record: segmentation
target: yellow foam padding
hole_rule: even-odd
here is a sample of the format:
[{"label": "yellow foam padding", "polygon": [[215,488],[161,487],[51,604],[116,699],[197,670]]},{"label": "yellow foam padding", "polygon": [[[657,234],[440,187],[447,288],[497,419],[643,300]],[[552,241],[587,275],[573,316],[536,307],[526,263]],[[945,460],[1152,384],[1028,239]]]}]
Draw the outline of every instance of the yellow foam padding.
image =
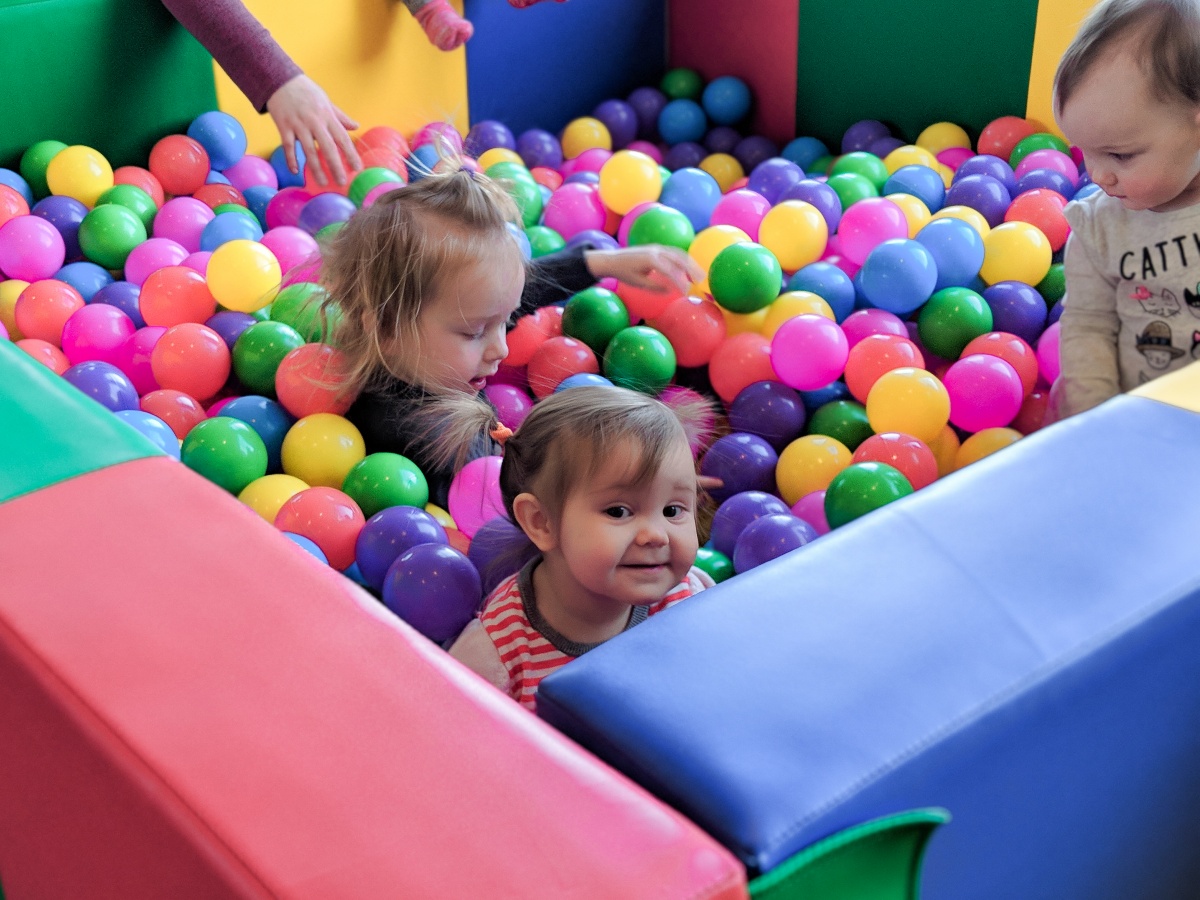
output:
[{"label": "yellow foam padding", "polygon": [[1054,117],[1052,99],[1053,80],[1061,57],[1074,37],[1083,18],[1095,4],[1095,0],[1041,0],[1038,6],[1028,91],[1026,117],[1040,123],[1052,132],[1062,136]]},{"label": "yellow foam padding", "polygon": [[1149,398],[1195,412],[1200,412],[1200,362],[1196,362],[1156,379],[1130,392],[1132,395]]},{"label": "yellow foam padding", "polygon": [[[331,100],[365,128],[386,124],[409,136],[430,120],[452,121],[464,134],[469,126],[465,50],[444,52],[435,48],[403,4],[389,0],[361,0],[351,3],[316,0],[247,0],[246,7],[258,18],[295,62],[330,95]],[[247,131],[250,153],[266,156],[281,142],[270,116],[259,115],[219,66],[214,66],[219,107],[239,119]],[[462,0],[452,0],[452,6],[462,13]]]}]

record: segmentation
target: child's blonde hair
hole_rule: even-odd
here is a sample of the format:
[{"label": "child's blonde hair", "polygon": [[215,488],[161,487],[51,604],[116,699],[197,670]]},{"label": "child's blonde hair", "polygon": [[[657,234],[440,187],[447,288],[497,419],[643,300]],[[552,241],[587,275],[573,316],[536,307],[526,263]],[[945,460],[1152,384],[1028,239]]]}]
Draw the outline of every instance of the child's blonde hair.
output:
[{"label": "child's blonde hair", "polygon": [[1059,64],[1054,83],[1054,105],[1060,112],[1093,64],[1107,51],[1129,38],[1128,50],[1146,73],[1153,95],[1161,101],[1181,101],[1191,105],[1200,104],[1200,0],[1101,0],[1086,17]]},{"label": "child's blonde hair", "polygon": [[443,159],[432,173],[414,183],[383,194],[372,206],[357,211],[323,249],[322,282],[328,293],[321,313],[336,323],[329,341],[345,355],[344,382],[346,392],[356,393],[382,373],[405,377],[394,369],[394,356],[401,347],[406,357],[415,358],[419,336],[418,322],[424,303],[436,293],[443,277],[469,262],[508,251],[521,261],[520,248],[506,226],[521,221],[516,204],[497,183],[451,159]]}]

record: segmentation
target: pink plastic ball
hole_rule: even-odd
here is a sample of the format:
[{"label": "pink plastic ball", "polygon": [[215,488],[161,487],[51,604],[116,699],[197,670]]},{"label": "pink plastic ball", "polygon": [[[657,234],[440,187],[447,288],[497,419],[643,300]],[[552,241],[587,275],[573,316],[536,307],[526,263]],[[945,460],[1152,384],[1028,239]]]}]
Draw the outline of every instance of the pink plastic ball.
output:
[{"label": "pink plastic ball", "polygon": [[816,390],[834,381],[841,375],[847,360],[849,349],[846,336],[836,322],[818,314],[803,314],[788,320],[777,330],[771,342],[771,363],[776,374],[783,383],[797,390]]},{"label": "pink plastic ball", "polygon": [[278,177],[274,169],[268,161],[259,157],[251,155],[246,155],[233,165],[225,169],[222,173],[236,189],[244,193],[249,187],[262,186],[268,187],[274,190],[278,190]]},{"label": "pink plastic ball", "polygon": [[1058,172],[1068,178],[1072,185],[1077,185],[1079,178],[1079,169],[1071,156],[1058,150],[1048,148],[1031,152],[1018,163],[1015,172],[1017,179],[1022,178],[1027,173],[1036,169],[1048,169]]},{"label": "pink plastic ball", "polygon": [[554,191],[546,205],[543,221],[546,226],[556,231],[567,240],[584,230],[602,230],[607,219],[606,211],[595,186],[578,183],[565,183],[558,190]]},{"label": "pink plastic ball", "polygon": [[212,251],[196,251],[185,257],[181,264],[198,272],[203,275],[206,275],[209,260],[212,255]]},{"label": "pink plastic ball", "polygon": [[260,240],[261,244],[271,250],[280,264],[281,271],[286,274],[296,268],[317,258],[319,251],[318,244],[314,237],[307,232],[295,226],[280,226],[267,231]]},{"label": "pink plastic ball", "polygon": [[147,326],[138,330],[124,341],[115,353],[112,362],[131,380],[140,397],[161,388],[154,375],[151,364],[151,358],[155,346],[167,329],[161,326]]},{"label": "pink plastic ball", "polygon": [[134,334],[136,327],[128,315],[116,307],[102,303],[82,307],[75,311],[66,322],[62,332],[61,347],[71,364],[94,360],[116,364],[120,349],[128,338]]},{"label": "pink plastic ball", "polygon": [[185,248],[188,254],[200,250],[200,238],[204,228],[215,217],[215,213],[207,204],[188,196],[179,196],[168,201],[158,210],[153,223],[153,236],[174,241]]},{"label": "pink plastic ball", "polygon": [[51,278],[62,267],[65,257],[65,246],[61,233],[48,221],[35,215],[19,215],[0,225],[0,269],[8,278],[31,282]]},{"label": "pink plastic ball", "polygon": [[842,215],[837,232],[843,256],[861,266],[870,252],[883,241],[895,239],[906,239],[908,235],[907,219],[899,206],[886,198],[878,197],[862,199],[851,205]]},{"label": "pink plastic ball", "polygon": [[268,201],[264,216],[268,229],[272,229],[282,226],[295,226],[297,222],[301,211],[313,195],[301,188],[296,186],[281,189]]},{"label": "pink plastic ball", "polygon": [[827,534],[830,530],[824,509],[825,489],[809,493],[799,499],[791,508],[792,514],[812,525],[819,535]]},{"label": "pink plastic ball", "polygon": [[713,210],[709,223],[710,227],[723,224],[738,227],[748,235],[751,241],[758,241],[759,228],[762,220],[770,208],[770,203],[760,193],[747,189],[737,189],[725,194],[717,203]]},{"label": "pink plastic ball", "polygon": [[450,485],[448,497],[448,510],[460,532],[472,538],[482,525],[489,520],[506,515],[499,483],[501,456],[486,456],[467,463],[454,478]]},{"label": "pink plastic ball", "polygon": [[597,147],[586,150],[574,159],[574,172],[589,171],[598,173],[612,155],[612,151]]},{"label": "pink plastic ball", "polygon": [[463,143],[462,136],[453,125],[447,122],[431,122],[422,127],[413,138],[410,146],[414,149],[425,144],[434,143],[440,150],[442,142],[448,143],[451,150],[458,155],[462,155]]},{"label": "pink plastic ball", "polygon": [[1040,374],[1047,384],[1053,385],[1060,374],[1060,323],[1056,322],[1045,330],[1037,342],[1036,352]]},{"label": "pink plastic ball", "polygon": [[843,321],[841,327],[851,348],[864,338],[874,334],[890,334],[908,338],[908,331],[903,321],[894,314],[880,309],[866,309],[853,312]]},{"label": "pink plastic ball", "polygon": [[982,354],[972,354],[952,364],[946,372],[943,382],[951,401],[950,422],[965,431],[974,433],[984,429],[1007,426],[1020,410],[1024,397],[1020,376],[1012,365],[998,357]]},{"label": "pink plastic ball", "polygon": [[164,267],[180,265],[190,252],[176,241],[166,238],[156,237],[149,239],[134,247],[127,257],[124,270],[126,280],[140,287],[152,273]]},{"label": "pink plastic ball", "polygon": [[651,157],[656,163],[661,165],[664,159],[664,155],[661,149],[656,145],[650,142],[642,140],[636,140],[629,143],[625,149],[643,153]]},{"label": "pink plastic ball", "polygon": [[375,185],[364,197],[362,204],[362,208],[368,208],[374,204],[380,197],[389,192],[405,186],[401,183],[388,181]]},{"label": "pink plastic ball", "polygon": [[956,172],[963,162],[975,155],[974,151],[969,148],[961,147],[951,147],[943,150],[936,155],[938,162],[947,167]]},{"label": "pink plastic ball", "polygon": [[484,390],[485,396],[496,410],[499,421],[508,428],[516,430],[524,420],[533,407],[533,400],[528,393],[513,383],[489,383]]}]

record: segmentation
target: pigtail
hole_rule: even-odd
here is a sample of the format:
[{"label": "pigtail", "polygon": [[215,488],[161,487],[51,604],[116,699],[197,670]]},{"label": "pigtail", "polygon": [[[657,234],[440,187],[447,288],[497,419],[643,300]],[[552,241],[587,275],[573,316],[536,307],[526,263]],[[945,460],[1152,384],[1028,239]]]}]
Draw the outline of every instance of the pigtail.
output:
[{"label": "pigtail", "polygon": [[423,404],[413,417],[415,437],[423,458],[436,468],[451,468],[456,472],[470,461],[472,449],[482,435],[491,433],[499,423],[495,411],[487,402],[476,396],[463,393],[434,396]]}]

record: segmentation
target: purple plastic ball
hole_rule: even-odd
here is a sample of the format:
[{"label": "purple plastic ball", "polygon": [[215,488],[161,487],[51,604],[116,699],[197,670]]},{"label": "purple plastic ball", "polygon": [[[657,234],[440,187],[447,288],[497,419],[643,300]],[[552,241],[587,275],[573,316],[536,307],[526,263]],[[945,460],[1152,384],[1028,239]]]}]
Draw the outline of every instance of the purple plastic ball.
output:
[{"label": "purple plastic ball", "polygon": [[1060,172],[1050,169],[1035,169],[1028,172],[1021,178],[1017,182],[1014,198],[1027,191],[1037,189],[1048,189],[1056,191],[1068,200],[1072,199],[1077,189],[1067,176]]},{"label": "purple plastic ball", "polygon": [[706,149],[711,153],[719,153],[732,154],[733,150],[742,139],[742,135],[735,129],[729,126],[720,125],[711,129],[706,135],[703,142]]},{"label": "purple plastic ball", "polygon": [[784,384],[772,381],[755,382],[743,389],[734,399],[729,410],[729,424],[733,430],[757,435],[766,440],[778,453],[792,441],[801,435],[806,419],[805,407],[797,392]]},{"label": "purple plastic ball", "polygon": [[789,513],[761,517],[747,526],[738,539],[732,557],[735,572],[740,574],[807,544],[819,536],[810,523]]},{"label": "purple plastic ball", "polygon": [[805,179],[789,187],[780,195],[779,200],[801,200],[809,203],[818,209],[825,220],[830,234],[834,234],[840,222],[842,212],[841,201],[835,190],[826,183],[810,179]]},{"label": "purple plastic ball", "polygon": [[556,168],[562,164],[563,160],[561,145],[556,137],[548,131],[534,128],[524,132],[516,139],[516,150],[528,168],[533,168],[538,166],[552,168]]},{"label": "purple plastic ball", "polygon": [[381,589],[389,568],[402,553],[419,544],[448,544],[448,539],[444,529],[433,516],[421,509],[409,506],[392,506],[384,509],[372,516],[359,532],[355,547],[355,559],[366,583],[377,590]]},{"label": "purple plastic ball", "polygon": [[467,557],[446,544],[422,543],[411,547],[400,555],[387,571],[382,588],[382,599],[389,609],[419,632],[438,644],[454,639],[470,621],[479,608],[482,598],[482,586],[479,573]]},{"label": "purple plastic ball", "polygon": [[62,377],[82,392],[112,411],[139,409],[139,401],[137,392],[129,378],[117,367],[105,362],[92,360],[79,363],[70,367],[64,372]]},{"label": "purple plastic ball", "polygon": [[672,171],[676,171],[683,168],[691,168],[698,167],[700,163],[709,154],[701,144],[691,141],[683,141],[669,148],[664,157],[663,163],[666,168]]},{"label": "purple plastic ball", "polygon": [[638,124],[637,136],[642,139],[653,141],[658,138],[658,130],[657,125],[659,116],[668,101],[666,95],[656,88],[647,86],[635,89],[626,99],[629,105],[634,109]]},{"label": "purple plastic ball", "polygon": [[79,227],[89,208],[76,199],[65,196],[48,196],[38,201],[30,210],[31,214],[50,222],[57,230],[63,239],[65,251],[64,261],[69,262],[80,259],[83,255],[78,240]]},{"label": "purple plastic ball", "polygon": [[564,184],[569,183],[576,183],[591,184],[595,185],[599,183],[599,173],[588,170],[575,171],[564,179]]},{"label": "purple plastic ball", "polygon": [[115,281],[99,289],[89,302],[94,303],[104,303],[117,307],[130,317],[136,327],[140,329],[146,324],[140,313],[140,286],[127,281]]},{"label": "purple plastic ball", "polygon": [[992,311],[993,323],[992,330],[1014,334],[1033,346],[1046,327],[1047,319],[1047,307],[1044,299],[1034,287],[1018,281],[1002,281],[987,287],[981,294]]},{"label": "purple plastic ball", "polygon": [[333,192],[325,192],[315,196],[303,206],[297,220],[297,226],[312,235],[331,224],[347,221],[357,208],[353,201],[346,197]]},{"label": "purple plastic ball", "polygon": [[761,135],[752,135],[741,140],[734,148],[733,154],[743,166],[744,171],[751,172],[761,163],[771,158],[779,155],[779,147],[775,142]]},{"label": "purple plastic ball", "polygon": [[852,152],[867,151],[872,143],[882,138],[890,137],[890,129],[882,122],[872,119],[865,119],[852,124],[845,132],[842,139],[841,150],[843,154]]},{"label": "purple plastic ball", "polygon": [[591,249],[602,250],[613,250],[618,249],[620,245],[615,238],[605,232],[594,229],[588,229],[575,234],[567,241],[564,249],[573,249],[586,244],[591,245]]},{"label": "purple plastic ball", "polygon": [[238,337],[247,329],[258,321],[251,315],[247,313],[226,310],[222,310],[210,317],[204,324],[216,332],[222,339],[231,351]]},{"label": "purple plastic ball", "polygon": [[988,154],[981,154],[969,158],[962,163],[954,173],[952,183],[973,175],[986,175],[996,179],[1002,183],[1011,195],[1015,195],[1017,182],[1014,171],[1004,159]]},{"label": "purple plastic ball", "polygon": [[633,106],[626,101],[618,99],[611,99],[601,102],[593,111],[591,115],[607,127],[611,137],[613,150],[622,149],[638,137],[639,121],[637,113]]},{"label": "purple plastic ball", "polygon": [[878,139],[872,142],[867,149],[868,152],[882,159],[896,149],[905,145],[905,141],[891,136],[887,136]]},{"label": "purple plastic ball", "polygon": [[754,434],[736,432],[720,438],[713,444],[703,458],[701,464],[701,474],[721,479],[724,486],[710,490],[710,494],[719,501],[744,491],[776,492],[775,471],[778,460],[778,453],[766,440]]},{"label": "purple plastic ball", "polygon": [[748,491],[735,494],[720,504],[713,518],[710,531],[710,542],[714,548],[727,556],[732,556],[739,537],[748,525],[761,517],[779,514],[789,514],[789,508],[781,499],[771,494],[759,491]]},{"label": "purple plastic ball", "polygon": [[498,147],[515,151],[516,145],[515,139],[510,129],[503,123],[496,120],[483,120],[474,124],[469,131],[464,141],[464,151],[473,157],[477,157],[488,150]]},{"label": "purple plastic ball", "polygon": [[1058,299],[1050,309],[1047,322],[1047,327],[1054,324],[1060,320],[1064,306],[1062,299]]},{"label": "purple plastic ball", "polygon": [[992,228],[1004,222],[1004,215],[1011,203],[1011,194],[1002,182],[995,178],[987,175],[971,175],[954,181],[946,194],[945,206],[964,205],[980,212]]},{"label": "purple plastic ball", "polygon": [[483,595],[489,595],[501,581],[518,571],[539,552],[523,531],[506,517],[495,517],[484,523],[472,538],[468,551],[468,558],[480,573]]},{"label": "purple plastic ball", "polygon": [[805,173],[797,164],[781,157],[773,157],[757,165],[750,174],[747,187],[763,196],[773,205],[777,203],[785,192],[805,179]]}]

